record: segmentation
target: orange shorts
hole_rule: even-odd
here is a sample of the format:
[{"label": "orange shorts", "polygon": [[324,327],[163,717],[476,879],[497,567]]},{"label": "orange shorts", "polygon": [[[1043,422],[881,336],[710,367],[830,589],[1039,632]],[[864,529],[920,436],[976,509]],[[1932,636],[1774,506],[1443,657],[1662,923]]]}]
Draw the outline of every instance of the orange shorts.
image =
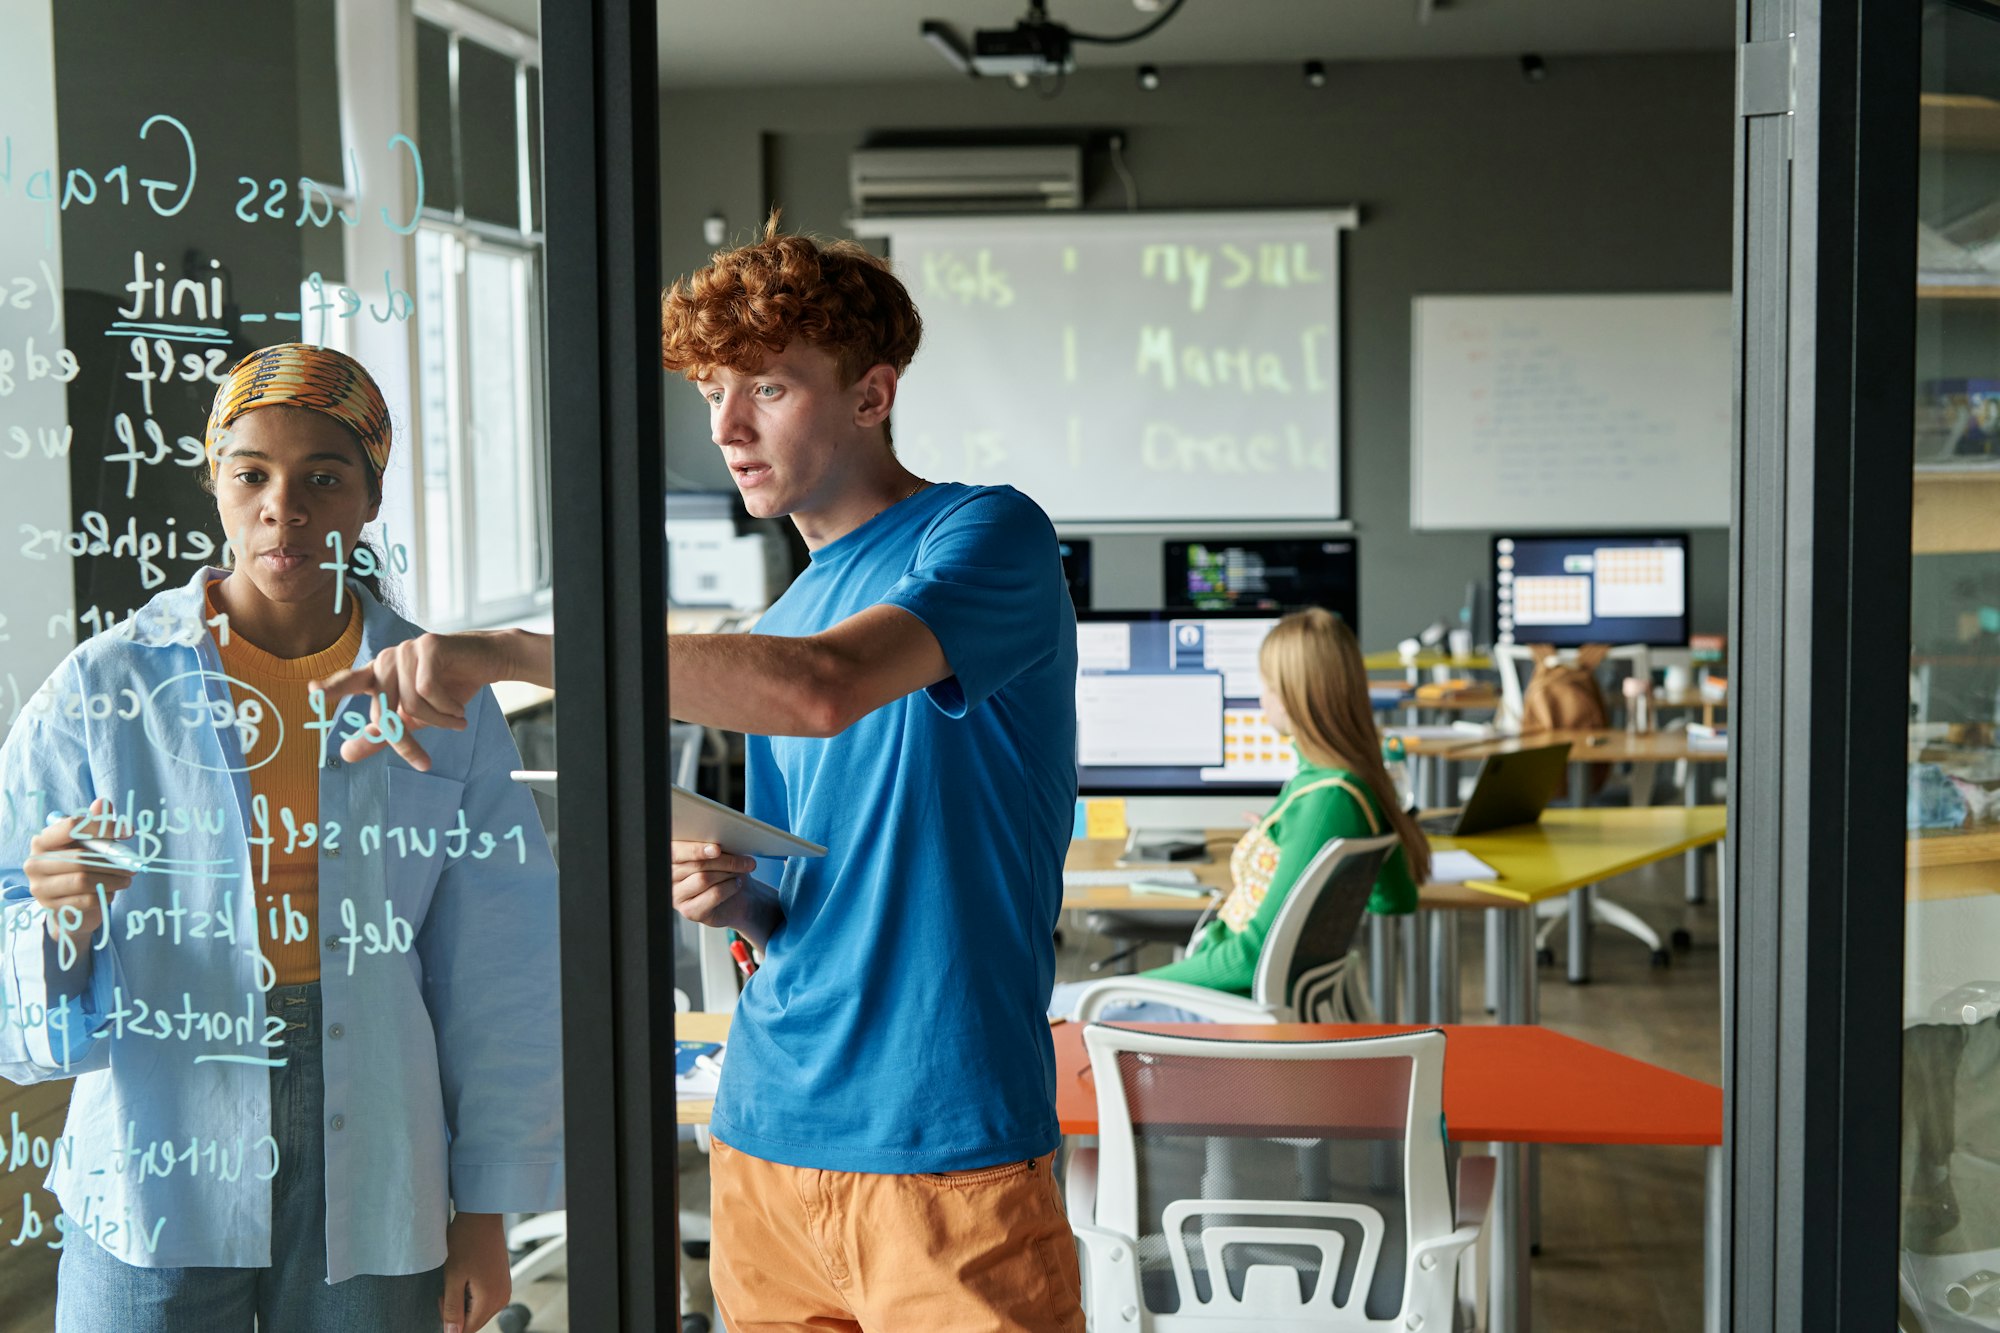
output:
[{"label": "orange shorts", "polygon": [[732,1333],[803,1329],[905,1331],[1080,1333],[1084,1329],[1076,1248],[1052,1169],[1053,1156],[954,1173],[905,1175],[837,1172],[772,1164],[712,1139],[711,1176],[712,1241],[710,1275],[720,1316]]}]

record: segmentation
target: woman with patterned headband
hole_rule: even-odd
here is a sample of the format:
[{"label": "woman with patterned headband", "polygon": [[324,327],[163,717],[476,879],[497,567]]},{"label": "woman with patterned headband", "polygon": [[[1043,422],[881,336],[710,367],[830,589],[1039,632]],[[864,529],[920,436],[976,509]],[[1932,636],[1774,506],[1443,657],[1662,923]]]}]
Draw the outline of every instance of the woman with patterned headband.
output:
[{"label": "woman with patterned headband", "polygon": [[[489,690],[473,698],[463,728],[431,743],[428,767],[343,764],[339,744],[368,723],[368,699],[319,696],[308,684],[420,634],[350,571],[363,526],[377,515],[393,434],[383,395],[357,361],[326,348],[286,343],[244,357],[217,392],[207,431],[209,478],[231,557],[74,650],[0,748],[0,791],[42,793],[51,823],[36,835],[0,828],[0,1007],[0,1075],[19,1083],[75,1077],[63,1152],[47,1181],[63,1206],[57,1329],[219,1333],[473,1330],[510,1296],[501,1213],[563,1206],[553,864],[530,797],[507,776],[520,760]],[[141,720],[108,729],[62,703],[131,689],[149,702]],[[160,812],[136,834],[124,818]]]}]

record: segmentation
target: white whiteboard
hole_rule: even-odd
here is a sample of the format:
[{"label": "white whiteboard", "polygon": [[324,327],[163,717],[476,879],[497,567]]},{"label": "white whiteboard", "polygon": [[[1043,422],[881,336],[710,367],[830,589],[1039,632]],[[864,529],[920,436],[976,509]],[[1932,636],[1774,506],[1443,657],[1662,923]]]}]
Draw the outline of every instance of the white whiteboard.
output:
[{"label": "white whiteboard", "polygon": [[1415,298],[1412,311],[1412,528],[1559,529],[1726,527],[1729,520],[1731,460],[1731,313],[1728,293],[1558,296],[1432,296]]},{"label": "white whiteboard", "polygon": [[1354,220],[1352,212],[1259,212],[1202,214],[1140,213],[893,220],[877,224],[925,322],[920,350],[898,389],[892,425],[898,453],[913,471],[935,480],[1014,484],[1059,522],[1206,519],[1323,521],[1340,517],[1339,236]]}]

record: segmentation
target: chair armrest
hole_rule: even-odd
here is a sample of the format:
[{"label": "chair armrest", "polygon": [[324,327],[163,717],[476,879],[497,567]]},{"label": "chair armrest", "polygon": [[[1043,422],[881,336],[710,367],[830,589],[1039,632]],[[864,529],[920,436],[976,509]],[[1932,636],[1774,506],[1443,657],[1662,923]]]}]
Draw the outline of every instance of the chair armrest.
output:
[{"label": "chair armrest", "polygon": [[1194,1012],[1211,1021],[1246,1023],[1274,1023],[1280,1020],[1271,1006],[1248,998],[1193,984],[1141,977],[1113,977],[1093,983],[1080,992],[1073,1016],[1079,1021],[1093,1021],[1107,1005],[1119,1001],[1151,1001],[1169,1004]]},{"label": "chair armrest", "polygon": [[1461,1155],[1458,1164],[1457,1177],[1455,1226],[1459,1228],[1472,1227],[1475,1231],[1482,1226],[1489,1207],[1493,1190],[1497,1160],[1492,1156]]},{"label": "chair armrest", "polygon": [[[1083,1250],[1083,1265],[1091,1326],[1102,1333],[1121,1327],[1138,1328],[1142,1307],[1137,1248],[1132,1238],[1093,1225],[1072,1223],[1072,1229]],[[1108,1316],[1114,1312],[1119,1317],[1116,1322]]]},{"label": "chair armrest", "polygon": [[1075,1148],[1068,1153],[1065,1169],[1065,1210],[1072,1221],[1090,1222],[1094,1220],[1097,1183],[1098,1153],[1097,1148]]}]

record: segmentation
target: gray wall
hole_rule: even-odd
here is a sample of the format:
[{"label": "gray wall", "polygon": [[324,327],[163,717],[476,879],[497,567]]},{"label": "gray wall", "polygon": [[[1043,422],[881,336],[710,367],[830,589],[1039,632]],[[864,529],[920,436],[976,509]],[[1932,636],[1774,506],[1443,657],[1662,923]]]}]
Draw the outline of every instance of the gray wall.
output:
[{"label": "gray wall", "polygon": [[[871,134],[952,131],[1121,131],[1145,209],[1360,205],[1363,222],[1345,241],[1345,492],[1361,548],[1363,644],[1381,649],[1458,607],[1467,580],[1484,576],[1488,533],[1412,533],[1409,524],[1409,308],[1424,293],[1727,290],[1731,280],[1733,55],[1702,54],[1552,59],[1547,81],[1528,85],[1511,59],[1333,65],[1327,88],[1307,90],[1293,66],[1168,68],[1163,89],[1143,94],[1128,72],[1079,75],[1052,101],[994,80],[669,91],[662,97],[664,272],[678,276],[705,262],[700,219],[718,209],[741,240],[772,201],[784,206],[787,227],[845,236],[847,154]],[[1158,538],[1096,537],[1097,605],[1158,605]],[[668,464],[677,485],[722,489],[730,485],[693,392],[668,386]],[[1719,633],[1727,627],[1726,533],[1697,532],[1692,555],[1694,629]],[[1122,208],[1125,199],[1105,152],[1087,155],[1090,208]]]}]

